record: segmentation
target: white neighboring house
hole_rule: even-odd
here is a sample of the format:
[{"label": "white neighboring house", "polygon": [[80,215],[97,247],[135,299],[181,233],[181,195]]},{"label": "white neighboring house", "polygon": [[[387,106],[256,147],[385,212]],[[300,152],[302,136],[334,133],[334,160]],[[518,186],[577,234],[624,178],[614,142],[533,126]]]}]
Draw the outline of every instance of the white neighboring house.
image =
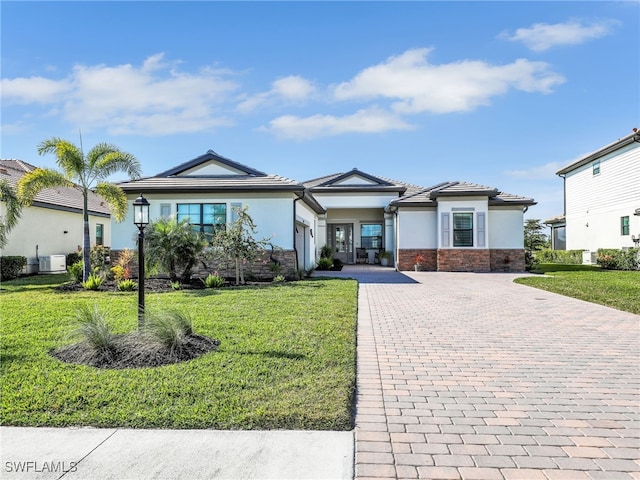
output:
[{"label": "white neighboring house", "polygon": [[[32,205],[23,209],[17,225],[9,232],[7,244],[0,254],[4,256],[23,256],[27,258],[27,273],[36,273],[40,258],[52,255],[66,255],[79,250],[83,242],[83,202],[82,191],[76,187],[58,187],[43,190],[36,197]],[[90,239],[92,245],[109,245],[111,240],[111,225],[110,212],[105,202],[97,195],[89,194],[89,205]],[[0,160],[0,179],[6,180],[15,188],[20,177],[38,168],[21,160]],[[0,208],[5,209],[4,204],[0,201]]]},{"label": "white neighboring house", "polygon": [[640,132],[635,132],[605,146],[559,170],[556,174],[564,179],[564,215],[552,218],[545,221],[551,228],[554,249],[562,249],[562,236],[566,238],[564,247],[568,250],[584,250],[583,259],[585,263],[594,263],[598,248],[622,249],[640,245]]},{"label": "white neighboring house", "polygon": [[[246,206],[258,230],[258,238],[271,237],[274,245],[281,249],[277,256],[286,273],[315,267],[322,247],[329,244],[335,257],[347,264],[363,262],[374,263],[383,249],[393,254],[392,264],[401,270],[413,270],[417,253],[424,257],[422,270],[481,271],[524,270],[523,212],[535,203],[532,199],[503,193],[494,188],[463,182],[447,182],[426,188],[371,175],[356,169],[300,183],[275,175],[266,174],[221,156],[210,150],[205,154],[152,177],[125,182],[118,184],[127,194],[130,205],[127,219],[119,224],[112,224],[113,250],[135,247],[136,228],[132,221],[132,202],[142,193],[150,203],[150,220],[165,217],[189,218],[191,223],[201,231],[210,233],[234,220],[233,209]],[[253,274],[265,275],[264,264],[256,263]]]}]

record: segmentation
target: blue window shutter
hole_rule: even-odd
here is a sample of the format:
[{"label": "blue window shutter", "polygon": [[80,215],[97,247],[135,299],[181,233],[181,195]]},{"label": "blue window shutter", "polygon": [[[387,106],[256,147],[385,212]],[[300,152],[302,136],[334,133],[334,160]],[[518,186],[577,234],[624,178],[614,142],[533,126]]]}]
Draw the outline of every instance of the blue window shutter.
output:
[{"label": "blue window shutter", "polygon": [[450,217],[449,213],[441,213],[441,245],[448,248],[450,239]]},{"label": "blue window shutter", "polygon": [[477,247],[485,247],[485,233],[486,229],[485,222],[485,212],[477,212]]}]

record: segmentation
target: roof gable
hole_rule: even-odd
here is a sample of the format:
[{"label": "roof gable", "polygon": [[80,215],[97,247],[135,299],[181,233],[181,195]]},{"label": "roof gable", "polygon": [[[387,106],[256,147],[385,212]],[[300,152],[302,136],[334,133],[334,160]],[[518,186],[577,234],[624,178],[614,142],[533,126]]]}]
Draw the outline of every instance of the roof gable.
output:
[{"label": "roof gable", "polygon": [[350,171],[336,176],[318,185],[322,187],[333,186],[355,186],[353,187],[362,186],[392,186],[390,182],[358,170],[356,167]]},{"label": "roof gable", "polygon": [[159,173],[154,177],[170,177],[174,176],[187,177],[216,177],[239,176],[266,176],[267,174],[219,155],[212,150],[208,150],[205,154],[186,162],[166,171]]},{"label": "roof gable", "polygon": [[391,192],[404,193],[407,189],[407,185],[372,175],[354,168],[350,171],[345,173],[339,173],[304,182],[305,186],[315,193],[346,192]]}]

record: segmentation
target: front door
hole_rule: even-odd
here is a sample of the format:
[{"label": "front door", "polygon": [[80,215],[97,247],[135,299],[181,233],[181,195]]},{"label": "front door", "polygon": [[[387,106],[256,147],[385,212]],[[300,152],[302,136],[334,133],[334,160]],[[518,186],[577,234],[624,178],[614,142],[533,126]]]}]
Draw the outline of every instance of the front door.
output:
[{"label": "front door", "polygon": [[340,259],[344,264],[353,263],[353,224],[332,224],[330,230],[330,236],[331,234],[330,242],[333,252],[334,259]]}]

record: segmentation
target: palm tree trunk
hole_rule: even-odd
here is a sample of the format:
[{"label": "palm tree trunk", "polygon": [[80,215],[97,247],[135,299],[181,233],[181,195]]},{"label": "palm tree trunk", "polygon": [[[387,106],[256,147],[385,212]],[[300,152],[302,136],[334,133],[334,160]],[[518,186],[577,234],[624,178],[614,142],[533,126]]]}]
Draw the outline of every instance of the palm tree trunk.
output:
[{"label": "palm tree trunk", "polygon": [[84,266],[83,277],[83,281],[87,281],[91,271],[90,248],[89,214],[88,213],[88,190],[86,187],[83,191],[83,217],[84,221],[83,240],[83,256]]}]

